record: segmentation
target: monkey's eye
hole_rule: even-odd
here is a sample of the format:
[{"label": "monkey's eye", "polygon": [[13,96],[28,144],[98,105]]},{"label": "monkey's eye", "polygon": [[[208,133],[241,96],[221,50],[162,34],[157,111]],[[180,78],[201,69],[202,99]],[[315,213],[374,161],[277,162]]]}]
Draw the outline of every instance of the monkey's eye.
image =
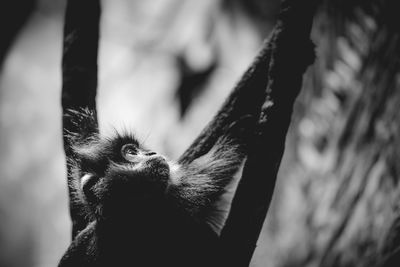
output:
[{"label": "monkey's eye", "polygon": [[132,144],[124,144],[121,149],[121,153],[124,159],[128,161],[133,161],[135,159],[138,152],[138,149],[136,145]]}]

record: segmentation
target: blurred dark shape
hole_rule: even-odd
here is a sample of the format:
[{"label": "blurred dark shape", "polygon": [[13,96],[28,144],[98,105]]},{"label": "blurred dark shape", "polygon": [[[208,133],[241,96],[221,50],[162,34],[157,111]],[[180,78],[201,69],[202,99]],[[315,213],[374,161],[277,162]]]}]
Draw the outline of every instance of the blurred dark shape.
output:
[{"label": "blurred dark shape", "polygon": [[180,75],[176,94],[180,105],[180,115],[182,119],[193,102],[206,88],[207,82],[214,77],[214,73],[221,63],[219,59],[224,52],[220,51],[222,47],[231,45],[228,43],[224,43],[215,36],[217,33],[216,29],[221,22],[221,18],[225,16],[229,19],[231,28],[235,28],[241,21],[241,17],[246,17],[259,36],[260,40],[264,39],[271,30],[271,26],[276,20],[279,12],[280,0],[268,0],[270,1],[254,0],[249,1],[243,0],[223,0],[220,4],[216,6],[215,14],[210,14],[208,20],[205,20],[203,27],[206,28],[206,35],[203,39],[207,45],[209,50],[212,50],[213,57],[208,64],[203,64],[203,66],[194,66],[183,51],[176,57],[179,75]]},{"label": "blurred dark shape", "polygon": [[63,15],[63,9],[64,11],[66,1],[64,0],[36,0],[37,2],[37,11],[43,14],[54,15]]},{"label": "blurred dark shape", "polygon": [[229,14],[233,15],[236,13],[240,13],[245,15],[254,23],[256,28],[258,29],[261,36],[264,36],[269,33],[271,21],[273,22],[276,21],[279,11],[281,0],[270,0],[266,1],[262,0],[223,0],[222,3],[223,10],[224,10]]},{"label": "blurred dark shape", "polygon": [[176,93],[179,102],[180,108],[180,115],[182,119],[184,117],[188,108],[195,99],[205,88],[210,78],[218,66],[218,58],[215,56],[210,64],[202,68],[197,68],[191,65],[183,54],[179,54],[176,59],[178,68],[179,76],[179,84]]},{"label": "blurred dark shape", "polygon": [[35,7],[36,1],[34,0],[5,0],[1,3],[2,7],[0,9],[0,32],[1,36],[0,41],[0,71],[1,69],[6,55],[9,49],[17,35],[32,13]]},{"label": "blurred dark shape", "polygon": [[[5,201],[0,204],[0,266],[9,267],[32,266],[34,265],[34,247],[35,241],[33,235],[32,226],[28,226],[24,225],[24,230],[21,232],[16,232],[14,223],[15,223],[13,216],[8,207],[16,204],[12,203],[8,203]],[[0,12],[0,72],[2,71],[4,62],[7,54],[15,39],[35,9],[36,0],[5,0],[1,3]],[[25,224],[25,222],[21,222],[21,224]],[[0,138],[3,133],[0,133]]]}]

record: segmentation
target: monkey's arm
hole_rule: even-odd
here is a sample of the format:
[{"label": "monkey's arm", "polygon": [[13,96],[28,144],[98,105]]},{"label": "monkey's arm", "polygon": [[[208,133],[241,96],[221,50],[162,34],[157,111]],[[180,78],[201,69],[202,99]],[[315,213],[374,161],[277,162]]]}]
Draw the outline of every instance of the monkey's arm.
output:
[{"label": "monkey's arm", "polygon": [[314,58],[313,45],[309,38],[313,17],[318,0],[305,1],[287,0],[283,4],[281,13],[277,24],[269,41],[265,43],[261,52],[214,119],[183,155],[179,161],[184,164],[192,162],[197,158],[209,152],[217,145],[220,138],[224,138],[223,128],[242,117],[247,115],[253,118],[253,125],[247,129],[249,135],[253,137],[247,140],[236,140],[238,144],[248,145],[247,158],[243,168],[242,175],[232,202],[228,217],[221,232],[222,247],[225,251],[227,261],[225,266],[248,266],[251,258],[270,203],[280,162],[283,154],[285,139],[291,116],[294,102],[301,88],[302,76],[307,66],[313,62]]},{"label": "monkey's arm", "polygon": [[263,103],[260,109],[255,132],[255,137],[249,146],[249,152],[247,160],[243,168],[242,178],[240,181],[232,203],[230,212],[221,235],[222,246],[225,250],[226,255],[237,255],[229,258],[231,266],[248,266],[256,246],[257,240],[265,219],[272,196],[278,171],[284,150],[286,136],[292,114],[294,102],[302,86],[302,78],[306,69],[314,60],[314,46],[310,38],[314,12],[317,6],[318,0],[301,1],[295,0],[287,0],[282,3],[282,10],[270,40],[271,46],[271,55],[268,74],[268,83]]},{"label": "monkey's arm", "polygon": [[[240,169],[244,161],[247,154],[247,143],[250,136],[245,136],[254,123],[252,117],[246,116],[234,122],[223,130],[223,134],[216,141],[215,145],[205,154],[195,159],[189,163],[179,165],[177,172],[172,170],[172,181],[176,181],[170,188],[172,194],[186,211],[199,221],[205,222],[211,226],[216,233],[220,233],[222,222],[213,217],[224,217],[227,209],[222,205],[216,205],[217,201],[226,190],[226,187],[233,182],[232,179]],[[220,208],[217,213],[213,208]]]},{"label": "monkey's arm", "polygon": [[[99,0],[68,0],[65,16],[62,64],[62,75],[63,79],[62,90],[63,137],[64,139],[64,147],[67,163],[67,170],[70,205],[70,214],[72,219],[73,227],[72,235],[75,236],[77,232],[83,229],[87,223],[85,217],[83,216],[81,203],[74,201],[75,188],[72,186],[74,178],[71,169],[70,161],[74,159],[74,153],[72,148],[75,142],[83,142],[88,137],[98,132],[96,114],[95,115],[96,105],[95,101],[97,86],[97,61],[99,30],[100,8]],[[76,112],[74,111],[82,111],[83,109],[90,110],[93,114]]]}]

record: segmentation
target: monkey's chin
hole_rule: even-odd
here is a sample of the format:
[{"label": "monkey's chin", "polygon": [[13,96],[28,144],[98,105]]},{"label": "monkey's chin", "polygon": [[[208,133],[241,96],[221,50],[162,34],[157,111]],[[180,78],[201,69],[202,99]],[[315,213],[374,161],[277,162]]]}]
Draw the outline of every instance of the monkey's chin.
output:
[{"label": "monkey's chin", "polygon": [[97,219],[101,221],[104,220],[117,223],[126,222],[133,220],[137,222],[144,220],[143,222],[145,222],[150,218],[157,216],[157,214],[161,214],[163,209],[164,211],[163,205],[167,202],[160,197],[158,197],[144,192],[136,193],[136,192],[129,196],[122,196],[114,194],[102,200],[102,202],[98,204],[97,208],[95,210],[98,214]]},{"label": "monkey's chin", "polygon": [[107,217],[125,215],[129,215],[130,211],[142,211],[142,207],[153,207],[150,209],[155,209],[161,205],[162,206],[165,201],[168,173],[157,173],[156,177],[153,176],[153,172],[143,171],[135,174],[136,177],[118,176],[111,175],[98,179],[94,186],[90,187],[89,192],[85,192],[86,196],[92,197],[90,202],[94,205],[94,211],[101,211],[101,214]]}]

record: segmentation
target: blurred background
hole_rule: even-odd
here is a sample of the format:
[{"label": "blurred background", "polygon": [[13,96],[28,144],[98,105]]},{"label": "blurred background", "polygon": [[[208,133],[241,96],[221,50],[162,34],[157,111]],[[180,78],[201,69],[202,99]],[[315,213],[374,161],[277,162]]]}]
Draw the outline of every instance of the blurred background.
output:
[{"label": "blurred background", "polygon": [[[273,201],[252,262],[252,267],[289,266],[291,262],[301,262],[303,266],[317,262],[349,262],[362,256],[371,256],[382,250],[381,239],[388,235],[396,217],[394,204],[399,197],[398,190],[398,116],[395,108],[400,102],[396,89],[399,83],[398,67],[400,54],[397,21],[390,1],[338,1],[324,1],[317,15],[312,38],[317,42],[317,60],[305,77],[303,90],[297,101]],[[154,0],[150,1],[128,0],[103,0],[100,43],[98,107],[101,131],[106,134],[118,129],[130,129],[148,146],[172,158],[177,158],[211,118],[252,60],[275,23],[280,0]],[[66,174],[61,133],[61,51],[65,0],[2,0],[0,12],[0,179],[0,267],[46,267],[55,266],[70,242],[70,223],[67,200]],[[366,174],[357,170],[357,166],[372,166]],[[371,150],[378,155],[378,160],[370,161]],[[366,224],[363,217],[373,214]],[[362,250],[353,244],[363,244]],[[347,250],[349,255],[337,252]],[[347,238],[340,238],[345,231]]]},{"label": "blurred background", "polygon": [[[106,134],[115,129],[130,129],[148,146],[173,158],[177,158],[211,118],[255,55],[261,43],[273,26],[280,1],[155,0],[151,1],[105,0],[103,4],[99,62],[99,82],[98,105],[101,130]],[[67,207],[67,193],[61,131],[61,74],[62,36],[65,0],[7,0],[2,2],[1,14],[0,79],[0,267],[27,266],[55,266],[70,242],[70,223]]]}]

